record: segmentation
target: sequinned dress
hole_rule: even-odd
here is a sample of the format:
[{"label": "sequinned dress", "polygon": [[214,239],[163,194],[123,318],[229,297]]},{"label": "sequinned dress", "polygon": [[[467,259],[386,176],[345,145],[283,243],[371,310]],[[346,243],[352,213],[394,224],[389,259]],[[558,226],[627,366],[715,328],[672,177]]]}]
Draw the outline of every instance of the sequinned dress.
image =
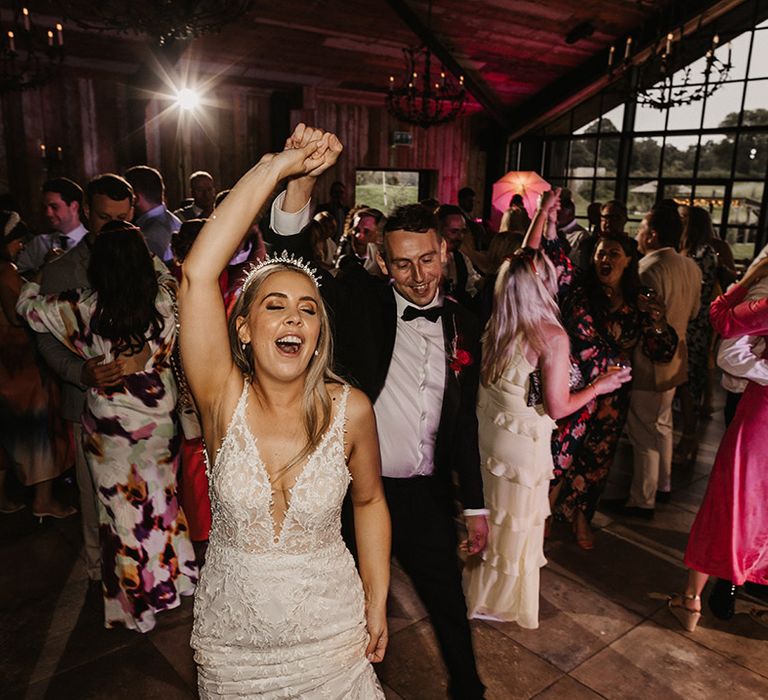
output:
[{"label": "sequinned dress", "polygon": [[211,487],[212,523],[206,561],[195,597],[195,613],[191,643],[198,668],[198,687],[201,698],[255,697],[264,698],[327,698],[351,700],[372,700],[385,698],[365,653],[367,640],[362,582],[340,534],[341,505],[350,482],[344,451],[344,417],[349,387],[343,388],[331,426],[299,472],[281,523],[278,527],[268,473],[245,417],[250,385],[246,382],[225,436],[208,474]]}]

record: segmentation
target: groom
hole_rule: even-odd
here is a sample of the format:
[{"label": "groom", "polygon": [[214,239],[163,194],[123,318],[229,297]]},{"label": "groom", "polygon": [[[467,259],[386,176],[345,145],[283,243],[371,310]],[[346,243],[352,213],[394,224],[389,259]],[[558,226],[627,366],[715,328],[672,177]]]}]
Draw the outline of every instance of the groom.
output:
[{"label": "groom", "polygon": [[[337,364],[341,372],[361,387],[374,404],[381,447],[383,480],[392,521],[392,552],[412,581],[429,614],[450,676],[449,693],[456,699],[483,698],[484,689],[477,673],[456,550],[458,544],[454,522],[453,475],[457,475],[468,535],[461,546],[474,555],[485,548],[488,530],[479,465],[475,405],[479,373],[479,325],[471,314],[439,293],[446,248],[438,233],[438,223],[433,214],[419,204],[399,207],[386,223],[377,262],[390,284],[367,273],[357,260],[350,259],[336,278],[326,277],[323,291],[336,319]],[[294,235],[308,220],[308,207],[314,180],[311,175],[289,183],[286,193],[278,197],[273,206],[273,229],[268,236],[275,249],[307,254],[305,232]],[[320,131],[304,130],[300,124],[296,146]]]}]

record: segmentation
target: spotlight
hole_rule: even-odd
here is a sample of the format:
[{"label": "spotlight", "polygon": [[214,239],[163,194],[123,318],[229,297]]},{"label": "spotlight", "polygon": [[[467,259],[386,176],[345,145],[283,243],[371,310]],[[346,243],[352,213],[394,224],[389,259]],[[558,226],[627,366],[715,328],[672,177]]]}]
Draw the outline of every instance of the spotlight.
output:
[{"label": "spotlight", "polygon": [[177,94],[177,104],[182,110],[189,111],[195,110],[200,104],[200,95],[195,91],[189,88],[181,88]]}]

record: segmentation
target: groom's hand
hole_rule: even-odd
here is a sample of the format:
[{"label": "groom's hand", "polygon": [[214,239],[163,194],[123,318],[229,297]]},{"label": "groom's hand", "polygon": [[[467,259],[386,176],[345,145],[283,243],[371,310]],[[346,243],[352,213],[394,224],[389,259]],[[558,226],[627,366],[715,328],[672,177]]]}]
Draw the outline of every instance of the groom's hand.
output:
[{"label": "groom's hand", "polygon": [[483,515],[466,515],[465,519],[467,531],[467,539],[461,543],[461,547],[469,555],[473,555],[482,552],[485,548],[487,544],[489,530],[487,516]]}]

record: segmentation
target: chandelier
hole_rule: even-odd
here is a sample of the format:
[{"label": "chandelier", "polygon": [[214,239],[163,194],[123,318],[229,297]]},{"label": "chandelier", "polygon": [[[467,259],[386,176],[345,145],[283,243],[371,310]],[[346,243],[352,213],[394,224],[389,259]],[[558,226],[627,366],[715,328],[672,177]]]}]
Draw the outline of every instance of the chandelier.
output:
[{"label": "chandelier", "polygon": [[97,2],[86,2],[79,0],[64,0],[62,5],[65,9],[68,18],[84,29],[102,31],[115,31],[153,36],[161,46],[168,44],[175,40],[189,40],[205,34],[219,32],[226,25],[237,21],[253,7],[255,0],[103,0]]},{"label": "chandelier", "polygon": [[704,57],[704,69],[694,71],[690,62],[685,68],[677,68],[684,61],[690,59],[689,52],[685,51],[684,43],[685,35],[684,26],[657,37],[650,49],[648,57],[638,64],[632,60],[632,37],[627,38],[624,48],[623,60],[616,64],[616,46],[610,46],[608,58],[609,77],[612,81],[617,73],[621,75],[635,63],[638,69],[628,96],[636,100],[638,104],[661,110],[694,103],[709,97],[722,87],[729,77],[732,67],[730,42],[727,47],[727,57],[723,58],[717,55],[720,41],[718,34],[714,34]]},{"label": "chandelier", "polygon": [[[420,47],[404,49],[405,69],[402,80],[397,84],[394,75],[390,75],[387,105],[389,112],[399,120],[425,128],[453,120],[461,113],[466,97],[463,75],[456,80],[452,74],[433,56],[428,46],[424,45]],[[432,5],[430,0],[428,7],[428,29],[431,30]]]},{"label": "chandelier", "polygon": [[32,15],[27,7],[14,2],[13,11],[13,19],[9,25],[4,25],[0,45],[0,93],[29,89],[41,85],[52,78],[64,55],[64,45],[63,27],[60,22],[48,27],[35,26]]}]

